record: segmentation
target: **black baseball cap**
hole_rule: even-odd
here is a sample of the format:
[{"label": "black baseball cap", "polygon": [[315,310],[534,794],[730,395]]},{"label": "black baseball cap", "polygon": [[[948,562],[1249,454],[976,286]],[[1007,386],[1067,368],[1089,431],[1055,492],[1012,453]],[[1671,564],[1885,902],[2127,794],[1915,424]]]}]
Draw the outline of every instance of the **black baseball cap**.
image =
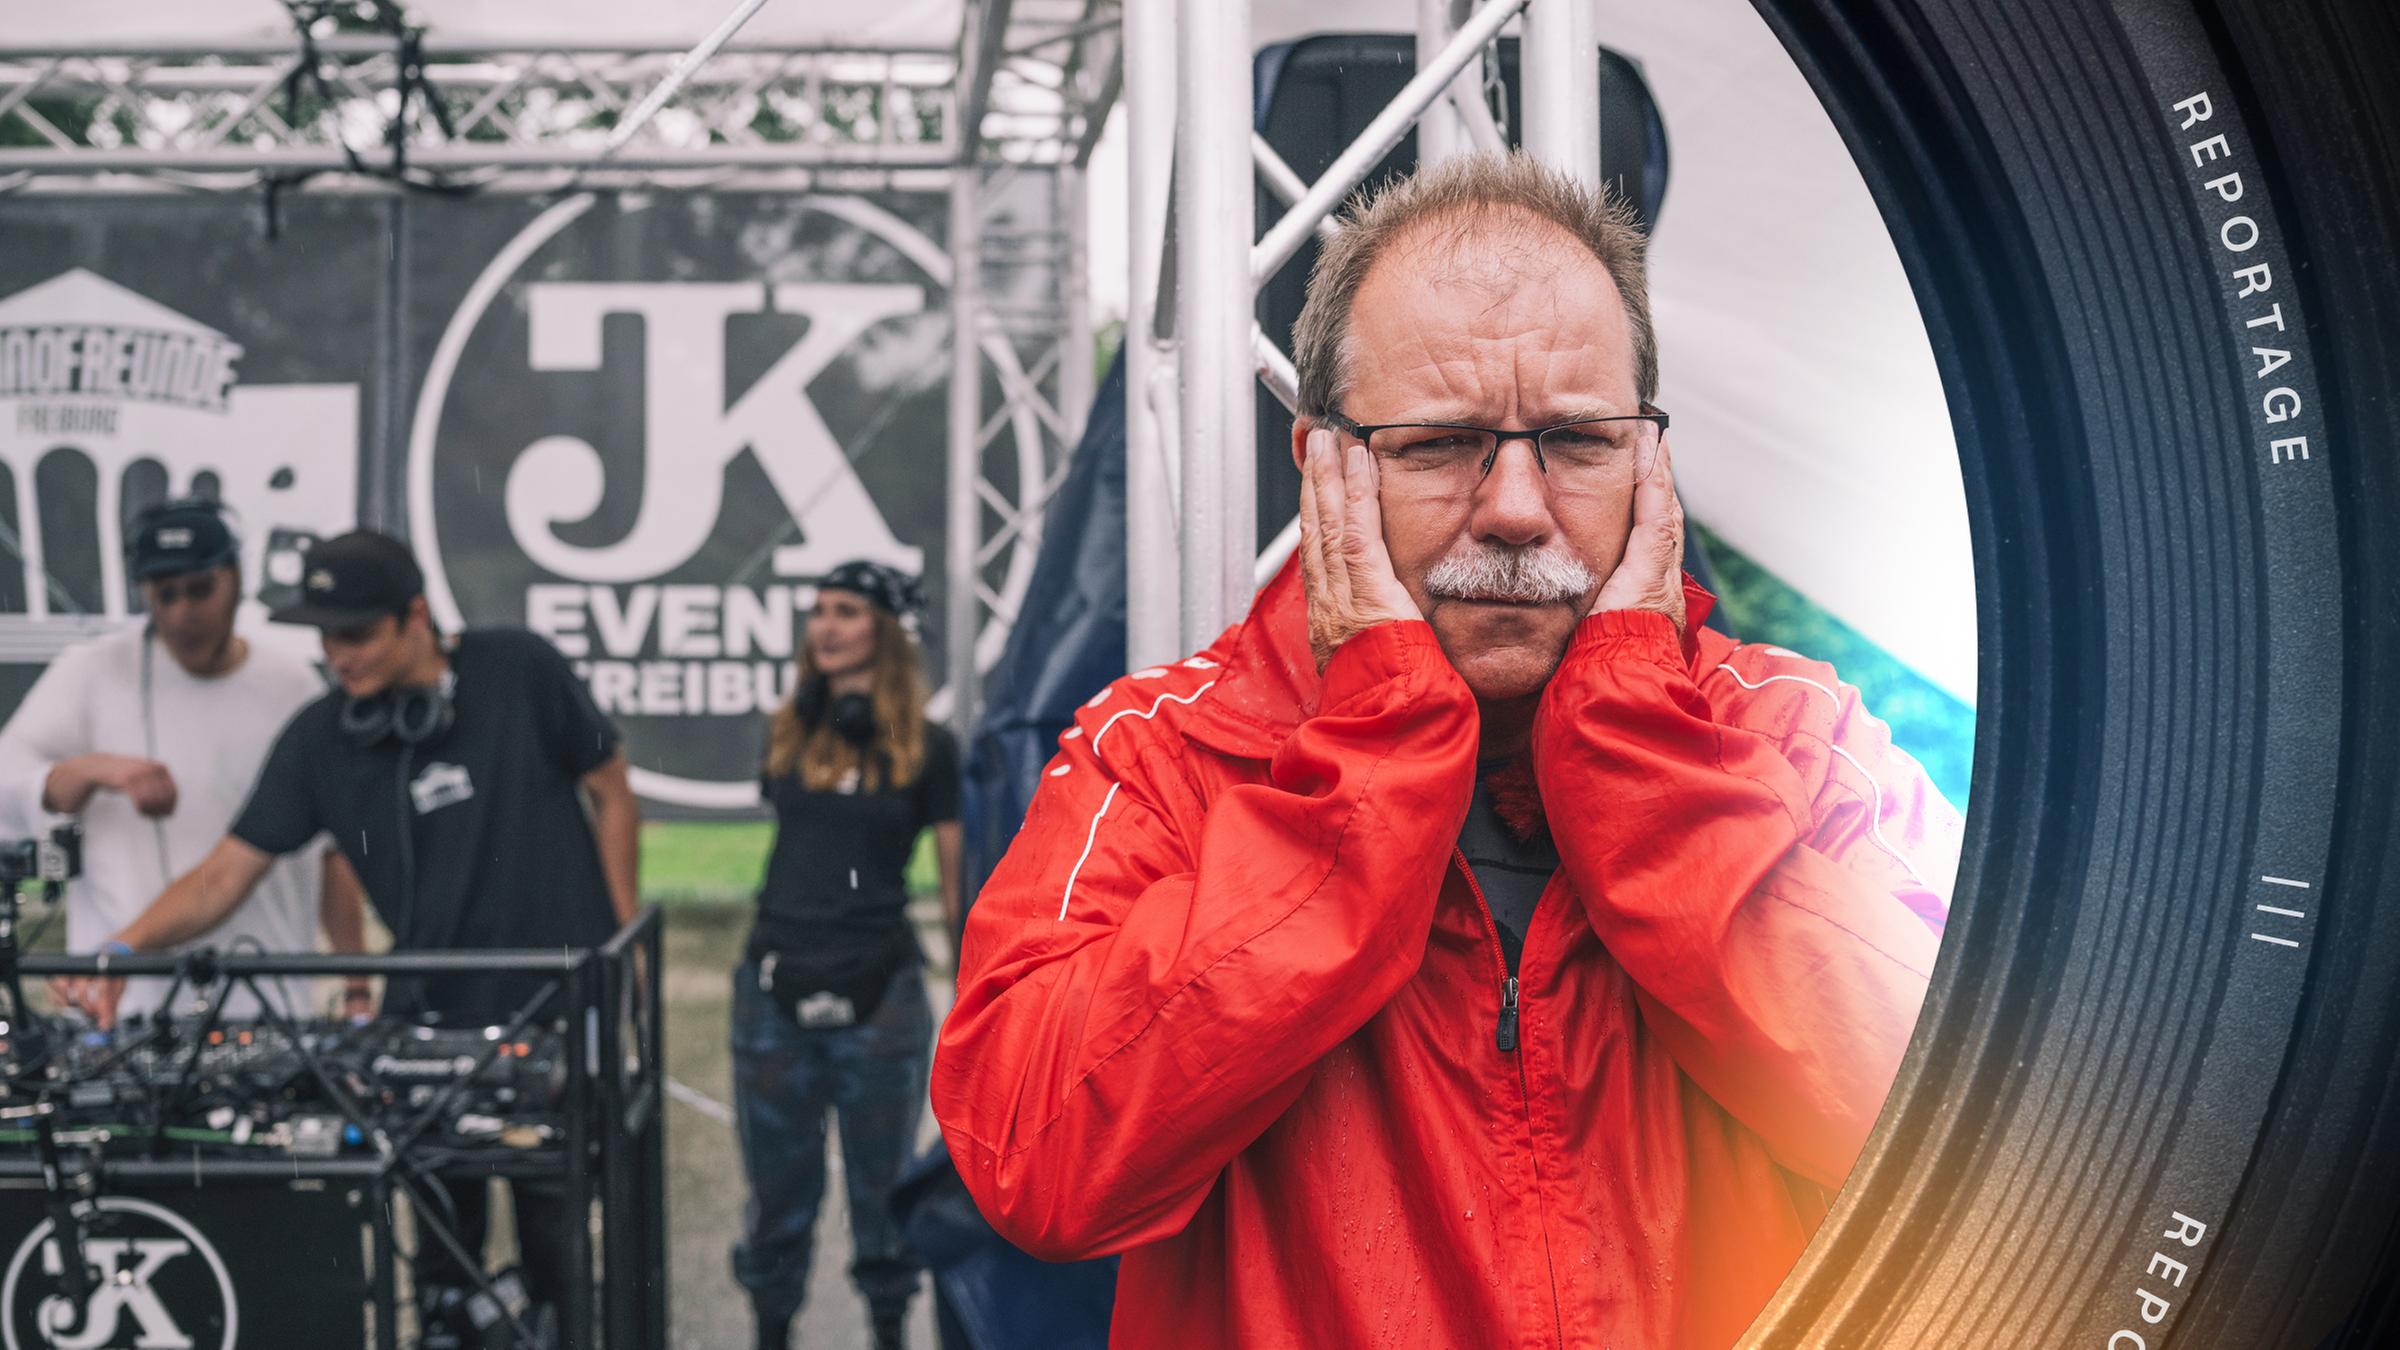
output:
[{"label": "black baseball cap", "polygon": [[194,498],[165,502],[146,511],[138,518],[128,552],[128,569],[134,580],[145,581],[209,570],[236,560],[240,546],[222,505],[203,499]]},{"label": "black baseball cap", "polygon": [[406,609],[410,601],[423,594],[423,575],[408,547],[397,538],[372,530],[358,530],[318,543],[304,555],[299,602],[272,612],[274,621],[335,630],[359,628]]}]

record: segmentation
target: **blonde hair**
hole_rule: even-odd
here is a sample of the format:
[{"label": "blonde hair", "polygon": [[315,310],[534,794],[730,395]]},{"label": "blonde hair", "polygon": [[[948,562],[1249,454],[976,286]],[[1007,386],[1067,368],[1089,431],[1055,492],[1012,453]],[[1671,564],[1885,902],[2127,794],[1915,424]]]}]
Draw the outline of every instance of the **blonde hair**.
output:
[{"label": "blonde hair", "polygon": [[1477,228],[1523,229],[1511,216],[1520,212],[1559,227],[1597,257],[1616,285],[1631,329],[1637,395],[1646,402],[1656,396],[1659,363],[1646,289],[1646,240],[1629,208],[1519,152],[1462,154],[1351,200],[1337,234],[1322,246],[1309,276],[1304,306],[1293,330],[1301,415],[1320,419],[1337,405],[1347,388],[1351,308],[1372,265],[1396,242],[1421,226],[1445,225],[1462,238]]},{"label": "blonde hair", "polygon": [[[870,605],[877,642],[870,693],[877,734],[868,748],[880,751],[885,787],[913,784],[925,764],[926,695],[916,643],[896,616],[879,606]],[[800,699],[812,686],[822,690],[825,678],[816,666],[813,651],[803,642],[795,690],[771,717],[766,770],[771,778],[796,773],[805,787],[815,790],[836,790],[849,770],[860,765],[861,752],[835,730],[821,712],[813,727],[799,715]]]}]

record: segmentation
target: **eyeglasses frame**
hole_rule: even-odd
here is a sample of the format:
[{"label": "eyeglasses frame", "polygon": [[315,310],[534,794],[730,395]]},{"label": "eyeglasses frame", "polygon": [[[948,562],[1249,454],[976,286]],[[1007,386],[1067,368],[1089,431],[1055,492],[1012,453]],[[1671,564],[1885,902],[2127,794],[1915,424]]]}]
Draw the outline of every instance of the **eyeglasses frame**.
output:
[{"label": "eyeglasses frame", "polygon": [[1488,477],[1501,448],[1513,440],[1526,440],[1533,453],[1538,470],[1547,478],[1547,464],[1541,448],[1541,437],[1553,431],[1597,422],[1642,421],[1654,423],[1662,438],[1669,427],[1669,414],[1644,401],[1640,413],[1578,418],[1533,428],[1514,430],[1504,428],[1435,421],[1412,421],[1362,425],[1336,409],[1329,409],[1319,420],[1346,432],[1371,449],[1371,439],[1374,432],[1407,428],[1427,428],[1484,433],[1494,437],[1493,449],[1482,460],[1479,482]]}]

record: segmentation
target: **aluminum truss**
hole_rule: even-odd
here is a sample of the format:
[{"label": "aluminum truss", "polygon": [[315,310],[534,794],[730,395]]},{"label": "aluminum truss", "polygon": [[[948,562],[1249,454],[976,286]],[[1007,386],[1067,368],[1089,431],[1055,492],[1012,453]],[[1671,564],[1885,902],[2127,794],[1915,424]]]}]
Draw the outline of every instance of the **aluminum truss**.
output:
[{"label": "aluminum truss", "polygon": [[[160,51],[0,49],[0,143],[0,186],[123,173],[188,186],[222,173],[236,186],[275,174],[392,174],[409,170],[458,186],[549,190],[574,171],[606,167],[620,177],[679,170],[750,171],[806,167],[943,168],[958,158],[954,51],[725,48],[699,65],[674,101],[604,161],[612,128],[677,62],[680,50],[588,49],[567,44],[537,49],[409,49],[391,38],[343,33],[311,40]],[[1007,147],[1031,157],[1031,143]]]},{"label": "aluminum truss", "polygon": [[[963,732],[975,712],[978,671],[998,656],[1030,575],[1045,504],[1062,476],[1092,397],[1094,352],[1086,298],[1083,170],[1121,85],[1119,0],[969,0],[955,43],[917,48],[775,47],[732,42],[694,59],[675,96],[626,134],[620,125],[687,60],[681,49],[598,47],[567,41],[535,47],[451,46],[407,36],[346,32],[201,46],[37,48],[0,43],[0,193],[243,190],[263,186],[392,192],[405,185],[522,193],[592,188],[775,190],[887,187],[949,191],[952,201],[951,277],[956,332],[950,435],[949,632],[976,637],[954,642],[943,709]],[[1049,180],[1049,209],[1024,211],[1027,179]],[[992,450],[1006,431],[1020,443],[1001,476]]]},{"label": "aluminum truss", "polygon": [[[1117,89],[1117,0],[988,0],[972,5],[957,44],[916,48],[768,47],[732,42],[698,62],[672,101],[623,146],[609,151],[612,129],[686,54],[679,48],[588,47],[569,40],[538,47],[465,46],[361,32],[185,46],[42,48],[0,44],[0,189],[50,179],[124,173],[191,185],[195,175],[423,171],[486,187],[499,175],[611,168],[622,173],[810,167],[945,168],[964,162],[1079,165],[1086,160]],[[541,180],[502,186],[554,188]]]},{"label": "aluminum truss", "polygon": [[[1122,83],[1119,0],[969,0],[958,48],[957,122],[979,130],[956,150],[959,170],[952,181],[950,253],[962,282],[952,288],[954,331],[971,339],[954,343],[948,445],[949,482],[976,484],[975,494],[951,493],[946,532],[946,632],[980,634],[976,645],[950,645],[946,713],[964,740],[978,709],[979,670],[998,658],[1037,552],[1043,510],[1064,475],[1092,401],[1094,353],[1087,292],[1084,169]],[[1048,442],[1046,480],[1012,506],[981,470],[998,429],[1028,415]],[[995,219],[994,206],[1007,198],[1010,182],[1034,165],[1049,165],[1053,208],[1031,226]],[[1007,362],[990,363],[1001,374],[998,411],[986,410],[981,355],[997,343],[1026,354],[1025,375],[1011,378]],[[1014,284],[1015,303],[999,300]]]},{"label": "aluminum truss", "polygon": [[[1282,563],[1297,538],[1296,521],[1256,558],[1254,397],[1261,381],[1289,407],[1297,400],[1291,361],[1253,319],[1257,294],[1413,126],[1428,125],[1428,156],[1500,144],[1480,70],[1487,49],[1508,22],[1522,21],[1525,41],[1524,142],[1529,151],[1586,182],[1600,181],[1596,39],[1587,0],[1417,0],[1419,71],[1315,184],[1304,183],[1250,130],[1252,109],[1248,0],[1125,0],[1132,240],[1129,314],[1128,659],[1133,666],[1157,665],[1203,645],[1247,608],[1252,591]],[[1254,172],[1288,207],[1262,239],[1252,239]],[[1170,228],[1175,242],[1172,276],[1161,267]],[[1177,538],[1171,557],[1155,540]]]}]

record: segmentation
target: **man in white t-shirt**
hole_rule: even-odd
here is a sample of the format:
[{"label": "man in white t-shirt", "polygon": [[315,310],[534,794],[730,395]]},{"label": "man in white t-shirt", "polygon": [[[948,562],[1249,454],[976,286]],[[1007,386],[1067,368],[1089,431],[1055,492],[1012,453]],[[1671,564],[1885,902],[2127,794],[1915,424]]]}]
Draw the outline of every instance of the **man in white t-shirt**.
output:
[{"label": "man in white t-shirt", "polygon": [[[129,552],[129,574],[141,584],[150,623],[73,646],[51,663],[0,734],[0,838],[37,834],[50,816],[78,816],[84,833],[83,874],[65,893],[68,951],[94,953],[221,838],[246,801],[268,752],[291,714],[325,691],[324,681],[300,656],[235,631],[241,588],[238,542],[221,507],[200,499],[154,507],[138,521]],[[363,914],[359,884],[335,849],[306,848],[277,863],[251,899],[195,944],[281,953],[317,951],[320,923],[336,952],[362,950]],[[168,979],[129,981],[121,1012],[156,1012],[171,986]],[[310,980],[279,981],[284,1012],[310,1011]],[[257,1017],[256,998],[238,984],[225,1005],[230,1018]],[[371,990],[362,978],[348,983],[346,1005],[366,1012]],[[176,1010],[189,1011],[198,992],[186,985]]]}]

